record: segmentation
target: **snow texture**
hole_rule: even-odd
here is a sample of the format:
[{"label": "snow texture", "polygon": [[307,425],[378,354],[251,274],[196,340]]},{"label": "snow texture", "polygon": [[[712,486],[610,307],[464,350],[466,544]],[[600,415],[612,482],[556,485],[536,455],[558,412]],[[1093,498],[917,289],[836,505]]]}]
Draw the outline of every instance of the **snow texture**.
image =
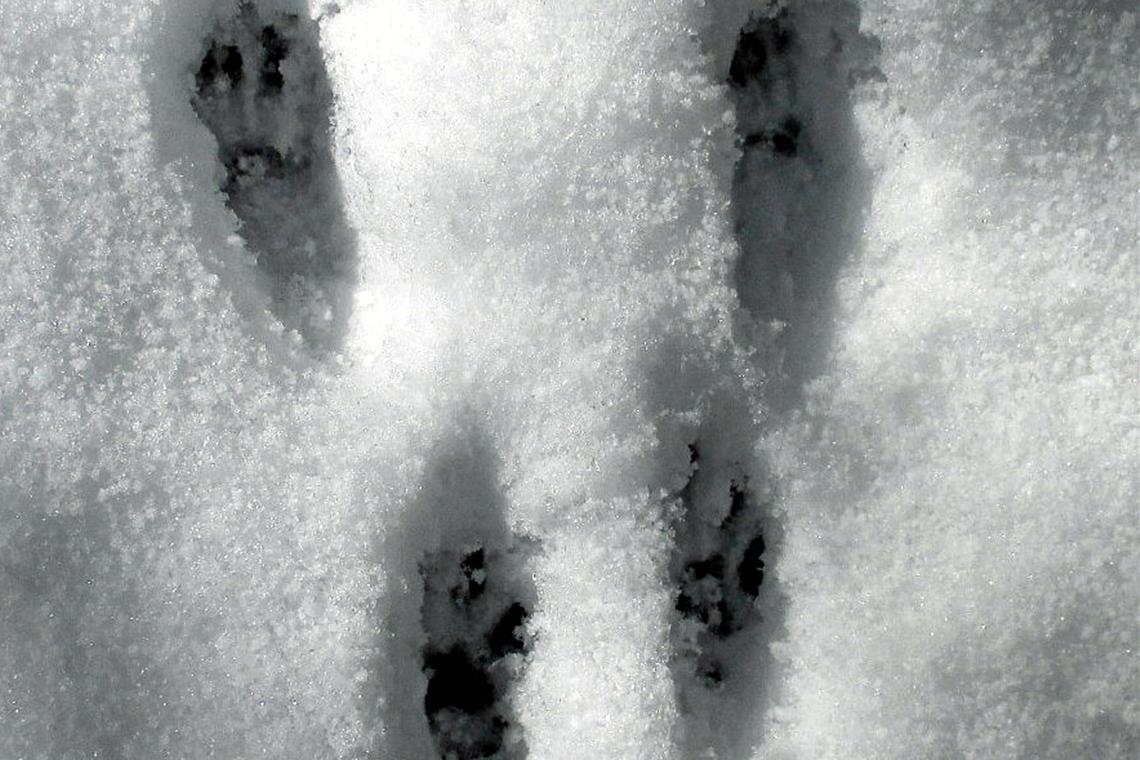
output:
[{"label": "snow texture", "polygon": [[0,0],[0,758],[499,758],[503,760],[991,757],[1130,758],[1140,754],[1138,220],[1140,30],[1133,4],[1112,0],[714,0],[487,0]]}]

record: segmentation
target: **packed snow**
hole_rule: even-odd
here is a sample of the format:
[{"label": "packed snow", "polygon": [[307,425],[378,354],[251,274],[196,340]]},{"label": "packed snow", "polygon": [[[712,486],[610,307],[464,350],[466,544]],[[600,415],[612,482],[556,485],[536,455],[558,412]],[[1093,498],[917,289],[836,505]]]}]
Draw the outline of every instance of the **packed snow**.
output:
[{"label": "packed snow", "polygon": [[667,760],[799,758],[1132,758],[1140,754],[1140,204],[1140,33],[1135,6],[1122,0],[575,0],[0,0],[0,758]]}]

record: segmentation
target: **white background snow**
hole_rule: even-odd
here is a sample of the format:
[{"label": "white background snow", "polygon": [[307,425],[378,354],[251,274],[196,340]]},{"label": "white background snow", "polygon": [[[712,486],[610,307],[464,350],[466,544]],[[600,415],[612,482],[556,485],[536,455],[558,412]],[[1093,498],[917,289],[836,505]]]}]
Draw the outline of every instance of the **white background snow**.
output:
[{"label": "white background snow", "polygon": [[[513,722],[503,750],[527,758],[1130,758],[1140,751],[1138,221],[1140,31],[1134,4],[1113,0],[755,0],[345,0],[255,0],[265,19],[297,15],[332,91],[331,111],[310,118],[339,184],[335,205],[353,271],[287,298],[259,260],[250,225],[228,207],[218,139],[191,102],[207,42],[240,13],[233,0],[0,0],[0,758],[438,758],[425,706],[425,559],[485,546],[503,558],[486,576],[529,605],[524,652],[503,694]],[[730,675],[712,692],[686,682],[676,570],[687,535],[712,535],[728,514],[730,488],[747,483],[769,546],[755,620],[717,651]],[[795,32],[786,70],[759,107],[726,82],[742,28],[782,13]],[[775,102],[799,115],[805,135],[796,158],[747,157],[740,130]],[[274,219],[320,217],[286,204]],[[328,317],[316,334],[290,328]],[[782,271],[771,251],[801,259]]]}]

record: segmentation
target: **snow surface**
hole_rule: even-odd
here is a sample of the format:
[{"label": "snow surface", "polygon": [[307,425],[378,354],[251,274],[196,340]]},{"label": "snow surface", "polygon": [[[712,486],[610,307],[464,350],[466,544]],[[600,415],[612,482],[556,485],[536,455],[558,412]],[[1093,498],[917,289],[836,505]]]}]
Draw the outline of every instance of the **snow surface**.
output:
[{"label": "snow surface", "polygon": [[[0,600],[0,758],[408,758],[453,757],[564,758],[1135,757],[1140,751],[1140,626],[1137,179],[1140,162],[1137,13],[1125,1],[579,0],[573,3],[413,0],[0,0]],[[214,44],[240,49],[246,74],[203,85],[202,64]],[[279,67],[272,59],[268,25],[287,42]],[[449,678],[486,699],[444,694]]]}]

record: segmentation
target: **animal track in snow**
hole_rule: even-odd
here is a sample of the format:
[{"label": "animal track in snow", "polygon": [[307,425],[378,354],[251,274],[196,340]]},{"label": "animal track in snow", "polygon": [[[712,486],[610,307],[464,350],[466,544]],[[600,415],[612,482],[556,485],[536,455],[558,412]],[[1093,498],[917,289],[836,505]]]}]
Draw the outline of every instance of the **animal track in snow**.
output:
[{"label": "animal track in snow", "polygon": [[428,684],[423,708],[441,758],[460,760],[487,758],[518,760],[526,756],[524,744],[509,703],[510,684],[518,680],[530,644],[525,624],[534,604],[534,591],[520,582],[525,576],[528,547],[521,542],[509,551],[491,551],[476,543],[463,551],[444,550],[427,557],[421,569],[424,581],[423,619],[427,642],[424,651],[424,668]]},{"label": "animal track in snow", "polygon": [[[725,678],[725,665],[713,650],[715,641],[728,639],[748,627],[757,618],[754,606],[764,578],[765,541],[755,498],[749,490],[745,476],[740,474],[720,500],[728,504],[728,512],[718,521],[710,514],[698,515],[695,510],[693,481],[686,485],[680,496],[684,511],[672,572],[678,591],[676,607],[681,619],[681,645],[685,653],[696,657],[694,673],[707,688],[717,688]],[[700,463],[697,447],[693,445],[694,480],[698,478]]]},{"label": "animal track in snow", "polygon": [[[858,34],[858,7],[850,3],[823,7],[778,2],[752,15],[736,31],[722,68],[736,111],[738,158],[733,186],[735,230],[740,250],[735,279],[738,301],[760,336],[775,327],[776,351],[761,351],[767,381],[763,393],[770,411],[780,416],[795,409],[802,384],[810,379],[826,349],[835,282],[840,267],[853,256],[861,208],[857,199],[862,165],[849,109],[852,79],[866,74],[875,45]],[[731,393],[714,402],[709,421],[697,431],[690,446],[692,475],[677,496],[676,542],[669,566],[675,595],[674,676],[683,723],[681,746],[684,757],[750,758],[766,708],[775,703],[779,666],[768,646],[782,637],[787,598],[771,571],[777,564],[783,540],[778,504],[779,487],[748,451],[758,432],[742,399]]]},{"label": "animal track in snow", "polygon": [[294,14],[264,13],[252,2],[242,2],[234,16],[220,25],[208,41],[194,77],[195,88],[191,101],[196,112],[218,141],[218,158],[225,171],[220,188],[239,223],[239,231],[266,277],[273,311],[285,328],[296,331],[308,347],[318,353],[337,350],[346,329],[355,264],[355,238],[345,219],[330,144],[330,119],[333,97],[317,42],[317,23]]},{"label": "animal track in snow", "polygon": [[857,255],[867,177],[852,117],[851,89],[856,82],[874,77],[877,42],[859,33],[859,7],[853,2],[817,7],[787,4],[749,19],[738,34],[726,78],[736,109],[740,155],[733,187],[733,203],[741,255],[737,267],[736,286],[742,306],[759,322],[777,326],[782,379],[770,386],[771,401],[778,407],[794,404],[803,385],[818,370],[830,336],[834,285],[841,267]]},{"label": "animal track in snow", "polygon": [[[692,476],[677,495],[678,509],[674,529],[676,538],[668,572],[674,589],[673,673],[683,724],[681,741],[684,757],[745,757],[755,717],[761,713],[774,670],[766,645],[780,636],[784,603],[778,584],[766,583],[766,573],[783,537],[767,484],[754,484],[745,462],[726,459],[736,445],[704,432],[712,456],[702,456],[702,441],[690,445]],[[746,431],[739,429],[729,435],[741,435]]]}]

